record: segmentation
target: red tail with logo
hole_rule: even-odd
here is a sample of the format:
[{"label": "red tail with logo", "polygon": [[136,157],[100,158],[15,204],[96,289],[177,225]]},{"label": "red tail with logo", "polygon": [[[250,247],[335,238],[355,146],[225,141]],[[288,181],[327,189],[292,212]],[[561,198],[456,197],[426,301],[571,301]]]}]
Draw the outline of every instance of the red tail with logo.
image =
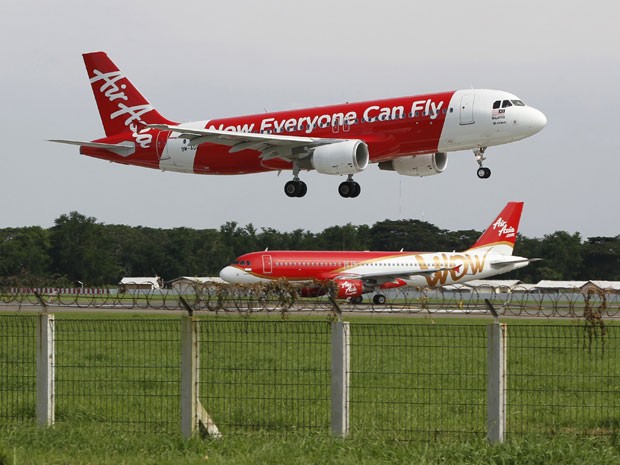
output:
[{"label": "red tail with logo", "polygon": [[511,256],[517,234],[523,206],[523,202],[509,202],[501,212],[470,249],[493,248],[495,253],[499,253]]},{"label": "red tail with logo", "polygon": [[84,61],[106,135],[111,136],[124,133],[138,133],[140,124],[154,124],[158,123],[169,124],[177,124],[166,119],[157,112],[137,89],[108,57],[103,51],[83,54]]}]

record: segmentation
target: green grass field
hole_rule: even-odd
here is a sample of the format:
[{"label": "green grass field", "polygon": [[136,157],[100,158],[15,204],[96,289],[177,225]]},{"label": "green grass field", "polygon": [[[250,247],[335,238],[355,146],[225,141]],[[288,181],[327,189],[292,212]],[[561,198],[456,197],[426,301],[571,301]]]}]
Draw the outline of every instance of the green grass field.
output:
[{"label": "green grass field", "polygon": [[[561,323],[511,319],[508,324],[508,444],[497,448],[486,445],[486,319],[448,318],[351,317],[351,437],[343,442],[329,436],[330,380],[330,320],[326,317],[236,317],[228,315],[200,319],[201,360],[200,375],[201,401],[225,436],[222,440],[184,441],[179,435],[180,319],[174,316],[161,317],[58,314],[56,324],[56,426],[47,430],[35,429],[35,316],[0,316],[0,438],[0,463],[21,463],[162,463],[204,463],[206,453],[210,463],[320,463],[412,463],[449,463],[449,457],[461,463],[505,463],[511,457],[531,464],[535,454],[544,454],[550,460],[537,463],[588,463],[585,458],[602,454],[599,463],[617,463],[616,436],[620,418],[620,367],[618,326],[608,322],[603,336],[599,328],[587,333],[583,322],[565,321]],[[53,460],[44,461],[46,452],[52,451]]]},{"label": "green grass field", "polygon": [[89,464],[108,465],[196,465],[201,464],[230,465],[301,464],[369,465],[418,464],[424,465],[457,464],[461,465],[510,464],[549,465],[620,464],[620,451],[616,442],[608,438],[539,437],[535,440],[525,439],[511,440],[502,445],[491,446],[483,440],[422,443],[360,438],[342,440],[319,434],[292,434],[280,435],[253,433],[231,436],[217,440],[197,438],[187,441],[177,435],[161,434],[136,434],[108,427],[60,425],[49,429],[37,429],[30,427],[0,430],[0,465],[85,465]]}]

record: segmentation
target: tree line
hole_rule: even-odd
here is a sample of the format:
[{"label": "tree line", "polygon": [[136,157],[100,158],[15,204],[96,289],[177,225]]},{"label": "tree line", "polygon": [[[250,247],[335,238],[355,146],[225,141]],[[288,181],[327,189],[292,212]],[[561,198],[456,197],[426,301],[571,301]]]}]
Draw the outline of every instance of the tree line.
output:
[{"label": "tree line", "polygon": [[[184,276],[216,276],[221,268],[243,253],[264,249],[313,250],[446,251],[464,251],[475,242],[482,231],[470,230],[448,231],[427,222],[418,220],[384,220],[371,225],[355,225],[333,226],[317,233],[299,229],[289,232],[281,232],[269,227],[257,229],[251,224],[242,226],[235,222],[227,222],[218,229],[198,230],[184,227],[167,229],[120,225],[107,225],[77,212],[60,215],[51,228],[29,227],[0,229],[0,285],[69,285],[81,282],[85,286],[115,285],[125,276],[159,276],[166,280]],[[535,283],[542,279],[559,280],[620,280],[620,236],[581,238],[580,234],[558,231],[539,238],[529,238],[519,235],[515,248],[516,255],[543,260],[501,277]]]}]

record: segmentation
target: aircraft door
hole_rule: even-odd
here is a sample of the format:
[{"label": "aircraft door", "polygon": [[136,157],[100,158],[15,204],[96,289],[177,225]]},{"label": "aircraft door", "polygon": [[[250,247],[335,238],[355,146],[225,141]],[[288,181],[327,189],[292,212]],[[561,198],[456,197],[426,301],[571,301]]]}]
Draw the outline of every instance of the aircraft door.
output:
[{"label": "aircraft door", "polygon": [[271,255],[262,255],[263,274],[271,274],[272,272],[272,259]]},{"label": "aircraft door", "polygon": [[475,123],[473,111],[474,99],[475,98],[474,94],[466,94],[461,97],[460,110],[460,124],[463,125],[473,124]]}]

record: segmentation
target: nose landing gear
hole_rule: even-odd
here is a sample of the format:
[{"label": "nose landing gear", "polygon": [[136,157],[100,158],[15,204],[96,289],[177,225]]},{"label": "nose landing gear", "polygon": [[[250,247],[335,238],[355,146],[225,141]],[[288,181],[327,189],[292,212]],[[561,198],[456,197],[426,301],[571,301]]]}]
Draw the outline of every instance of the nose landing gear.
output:
[{"label": "nose landing gear", "polygon": [[486,147],[479,146],[478,148],[474,149],[475,158],[479,166],[477,170],[477,174],[478,178],[483,179],[488,179],[491,175],[491,170],[483,166],[483,162],[486,158],[484,156],[485,151]]}]

